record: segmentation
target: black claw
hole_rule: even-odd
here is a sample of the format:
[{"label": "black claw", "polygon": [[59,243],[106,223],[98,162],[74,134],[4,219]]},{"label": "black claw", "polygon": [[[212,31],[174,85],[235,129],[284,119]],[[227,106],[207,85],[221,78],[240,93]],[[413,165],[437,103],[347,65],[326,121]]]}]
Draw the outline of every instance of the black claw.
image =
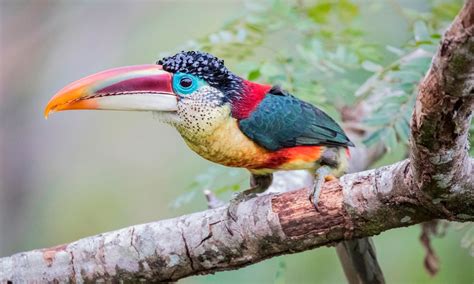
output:
[{"label": "black claw", "polygon": [[309,199],[309,200],[313,205],[313,206],[317,212],[320,212],[318,204],[318,201],[315,202],[314,199],[313,194],[310,194]]},{"label": "black claw", "polygon": [[227,212],[228,215],[234,222],[237,221],[237,210],[240,203],[247,200],[251,198],[250,194],[246,194],[246,191],[245,191],[237,194],[230,202]]},{"label": "black claw", "polygon": [[257,194],[263,192],[271,185],[272,181],[272,174],[267,174],[265,175],[252,175],[250,180],[251,188],[246,190],[239,193],[231,200],[227,211],[227,215],[235,222],[238,218],[236,213],[237,213],[238,206],[241,202],[246,201],[253,198],[257,196]]},{"label": "black claw", "polygon": [[230,219],[235,222],[237,221],[237,217],[235,213],[237,212],[230,212],[232,211],[236,211],[234,210],[233,210],[229,207],[227,211],[227,214]]},{"label": "black claw", "polygon": [[236,213],[238,205],[239,204],[232,204],[232,200],[227,210],[227,214],[230,219],[235,222],[236,220],[237,222],[237,217]]}]

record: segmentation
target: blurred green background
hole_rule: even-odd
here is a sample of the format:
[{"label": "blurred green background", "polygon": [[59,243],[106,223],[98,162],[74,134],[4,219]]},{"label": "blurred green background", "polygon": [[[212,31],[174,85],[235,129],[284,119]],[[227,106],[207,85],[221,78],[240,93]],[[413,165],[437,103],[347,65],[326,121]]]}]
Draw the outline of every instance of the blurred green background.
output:
[{"label": "blurred green background", "polygon": [[[247,13],[249,3],[242,1],[105,1],[50,1],[46,0],[26,1],[0,0],[1,83],[0,89],[0,256],[7,256],[16,252],[71,242],[79,238],[135,224],[159,220],[205,209],[205,200],[201,194],[186,195],[204,173],[208,173],[209,163],[190,151],[174,129],[158,123],[150,113],[104,112],[71,112],[54,114],[46,121],[43,117],[44,106],[54,93],[68,83],[89,74],[112,67],[156,62],[162,54],[176,51],[190,40],[204,38],[222,28],[226,23]],[[451,226],[444,237],[433,240],[441,261],[441,271],[432,279],[423,269],[424,252],[419,242],[420,227],[414,226],[386,232],[374,238],[382,267],[389,283],[474,283],[474,262],[468,251],[460,246],[466,231]],[[320,248],[313,251],[274,258],[240,270],[183,279],[181,283],[325,283],[344,283],[345,279],[333,248]],[[427,0],[371,1],[357,1],[362,17],[358,24],[363,28],[365,41],[381,45],[401,46],[411,37],[410,24],[399,9],[406,6],[421,12],[426,11],[432,2]],[[214,165],[211,169],[231,180],[242,181],[247,176],[244,170],[229,170]],[[390,152],[383,164],[403,158],[403,150]],[[234,58],[224,58],[231,69],[239,62]],[[381,54],[380,62],[388,62],[388,54]],[[280,39],[279,44],[292,44]],[[227,193],[220,196],[227,198],[231,195]]]}]

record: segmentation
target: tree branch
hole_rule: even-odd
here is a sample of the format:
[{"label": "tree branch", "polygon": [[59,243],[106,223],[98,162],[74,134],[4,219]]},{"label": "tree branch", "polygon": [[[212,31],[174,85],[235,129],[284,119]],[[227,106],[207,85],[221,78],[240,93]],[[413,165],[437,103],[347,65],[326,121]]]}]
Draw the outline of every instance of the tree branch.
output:
[{"label": "tree branch", "polygon": [[[431,66],[426,76],[420,84],[418,97],[411,123],[412,134],[410,159],[412,163],[410,169],[413,174],[413,180],[417,187],[430,195],[432,199],[442,198],[448,194],[452,194],[464,188],[463,184],[472,184],[474,180],[468,152],[468,136],[474,105],[474,0],[468,0],[445,34],[436,54],[433,58]],[[460,201],[465,197],[472,196],[473,192],[465,191],[458,195]],[[460,206],[473,206],[473,203],[460,202]],[[473,201],[467,197],[467,201]]]},{"label": "tree branch", "polygon": [[474,0],[469,0],[447,32],[435,57],[429,72],[421,84],[412,122],[411,158],[383,168],[343,176],[340,180],[325,183],[321,196],[320,211],[316,212],[308,199],[308,189],[274,195],[266,195],[241,203],[237,210],[237,221],[228,220],[225,206],[168,220],[135,226],[83,239],[73,243],[46,249],[30,251],[0,259],[0,282],[42,281],[133,280],[173,281],[191,275],[212,273],[217,271],[234,269],[255,263],[274,256],[302,251],[324,245],[331,245],[344,240],[376,235],[386,230],[436,219],[448,219],[462,222],[474,220],[474,160],[467,155],[467,134],[474,106]]},{"label": "tree branch", "polygon": [[[406,226],[443,217],[438,212],[425,207],[423,201],[418,199],[417,190],[409,185],[409,162],[405,160],[396,164],[378,169],[344,176],[340,180],[326,183],[322,192],[320,213],[316,212],[307,197],[309,193],[307,189],[276,195],[266,195],[241,203],[237,212],[238,219],[235,223],[226,216],[227,207],[221,207],[172,219],[135,226],[83,239],[73,243],[52,248],[21,253],[0,260],[0,281],[38,280],[45,281],[55,281],[136,280],[173,281],[187,276],[240,268],[274,256],[302,251],[325,245],[331,245],[342,240],[375,235],[389,229]],[[460,207],[449,199],[446,204],[458,222],[474,220],[474,208]],[[472,185],[462,190],[473,190]]]}]

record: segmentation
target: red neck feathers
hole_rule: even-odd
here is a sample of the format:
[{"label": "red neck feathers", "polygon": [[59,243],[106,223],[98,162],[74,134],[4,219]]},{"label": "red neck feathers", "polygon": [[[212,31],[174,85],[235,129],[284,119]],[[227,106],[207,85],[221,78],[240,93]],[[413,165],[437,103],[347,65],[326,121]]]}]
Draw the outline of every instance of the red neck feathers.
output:
[{"label": "red neck feathers", "polygon": [[232,116],[239,120],[247,118],[252,113],[268,92],[271,88],[271,85],[266,85],[255,83],[250,81],[244,80],[243,83],[243,92],[232,99]]}]

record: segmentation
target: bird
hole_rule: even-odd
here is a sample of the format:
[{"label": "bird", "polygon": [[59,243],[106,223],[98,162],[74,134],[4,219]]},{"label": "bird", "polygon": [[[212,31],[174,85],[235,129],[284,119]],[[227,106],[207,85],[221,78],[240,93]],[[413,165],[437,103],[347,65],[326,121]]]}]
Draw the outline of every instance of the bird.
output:
[{"label": "bird", "polygon": [[273,172],[285,170],[308,170],[314,177],[314,184],[308,197],[317,211],[322,185],[326,180],[341,176],[347,168],[350,155],[349,148],[354,146],[339,124],[321,109],[294,96],[279,86],[249,81],[231,72],[225,65],[223,60],[206,52],[196,51],[182,51],[172,56],[165,57],[153,64],[130,66],[111,69],[81,79],[66,86],[50,99],[45,109],[45,117],[54,112],[69,110],[110,110],[149,111],[154,112],[159,120],[175,127],[191,150],[210,161],[226,166],[244,168],[250,172],[250,188],[234,196],[229,207],[229,215],[236,219],[236,209],[239,203],[254,197],[271,187]]}]

